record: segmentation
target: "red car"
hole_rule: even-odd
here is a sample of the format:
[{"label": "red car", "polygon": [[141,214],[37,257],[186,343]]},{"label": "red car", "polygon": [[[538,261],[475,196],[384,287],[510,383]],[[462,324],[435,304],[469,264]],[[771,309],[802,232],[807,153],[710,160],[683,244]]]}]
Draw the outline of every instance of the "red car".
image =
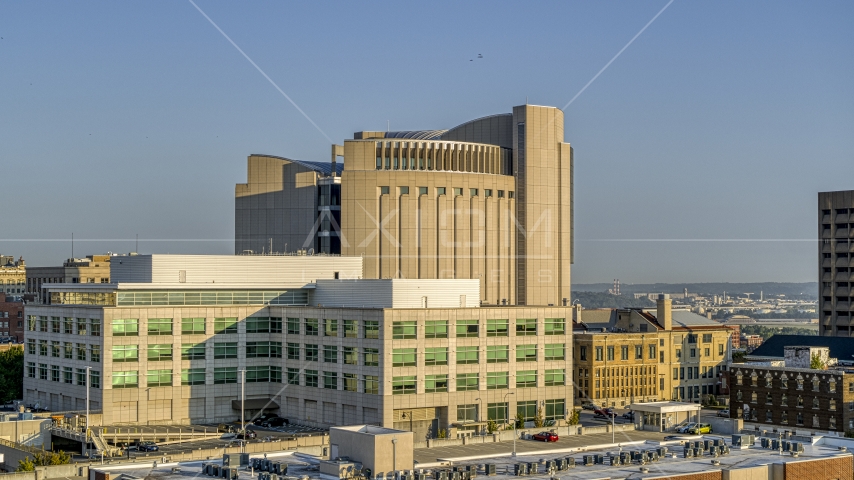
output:
[{"label": "red car", "polygon": [[549,432],[540,432],[540,433],[533,435],[531,439],[535,440],[547,442],[556,442],[560,439],[557,434]]}]

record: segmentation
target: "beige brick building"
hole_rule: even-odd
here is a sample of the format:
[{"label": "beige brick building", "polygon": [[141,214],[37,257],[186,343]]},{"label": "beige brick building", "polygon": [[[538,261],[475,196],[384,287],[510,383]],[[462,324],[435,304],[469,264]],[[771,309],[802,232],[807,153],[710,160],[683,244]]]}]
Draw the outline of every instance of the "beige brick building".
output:
[{"label": "beige brick building", "polygon": [[247,251],[313,249],[319,252],[361,256],[365,261],[365,278],[450,279],[479,279],[484,305],[565,305],[570,297],[570,269],[573,251],[572,210],[572,149],[563,139],[563,112],[553,107],[525,105],[512,108],[512,112],[477,119],[448,130],[393,132],[358,132],[341,146],[332,146],[332,158],[343,157],[345,167],[338,178],[340,163],[321,164],[260,155],[249,156],[248,183],[236,186],[236,253]]},{"label": "beige brick building", "polygon": [[687,311],[671,311],[669,298],[659,298],[656,311],[632,309],[575,310],[574,356],[573,363],[576,386],[576,403],[592,402],[598,405],[624,407],[636,402],[671,400],[701,401],[709,395],[720,395],[721,374],[731,359],[730,330],[722,324]]},{"label": "beige brick building", "polygon": [[12,256],[0,255],[0,295],[19,296],[25,294],[26,274],[26,266],[24,261],[21,257],[17,260]]},{"label": "beige brick building", "polygon": [[422,438],[452,426],[477,429],[489,418],[501,422],[520,413],[529,421],[540,411],[549,420],[563,420],[572,401],[571,374],[572,340],[567,307],[480,307],[478,280],[358,280],[362,268],[361,257],[311,256],[153,256],[123,257],[113,262],[113,284],[50,284],[51,304],[28,307],[25,359],[25,401],[57,410],[84,409],[86,369],[90,368],[92,410],[104,410],[103,423],[194,423],[233,420],[239,416],[240,380],[245,371],[248,414],[270,409],[296,421],[323,426],[368,423],[414,431]]}]

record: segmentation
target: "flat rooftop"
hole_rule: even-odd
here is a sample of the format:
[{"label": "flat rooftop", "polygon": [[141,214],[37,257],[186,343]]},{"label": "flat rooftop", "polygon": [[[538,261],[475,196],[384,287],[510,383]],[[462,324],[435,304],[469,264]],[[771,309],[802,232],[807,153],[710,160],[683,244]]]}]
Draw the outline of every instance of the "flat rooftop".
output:
[{"label": "flat rooftop", "polygon": [[[418,466],[427,473],[452,466],[482,465],[488,463],[496,464],[496,475],[489,477],[498,480],[517,478],[513,473],[514,465],[521,462],[540,464],[539,473],[526,476],[530,478],[549,478],[553,476],[544,471],[544,461],[570,457],[576,458],[576,466],[565,471],[556,472],[554,476],[562,479],[627,478],[652,478],[726,469],[742,469],[778,463],[804,461],[846,456],[850,457],[851,453],[829,445],[804,445],[804,451],[796,458],[787,453],[781,455],[775,450],[761,448],[757,438],[757,445],[744,449],[731,448],[729,455],[713,457],[706,454],[693,458],[684,458],[682,445],[679,440],[654,441],[650,440],[634,442],[620,446],[610,445],[605,448],[598,448],[594,445],[561,449],[552,448],[553,444],[542,444],[543,450],[520,452],[515,458],[507,454],[445,458],[443,462]],[[114,479],[121,474],[131,477],[170,480],[202,479],[209,478],[201,474],[202,460],[179,465],[166,463],[154,466],[150,463],[121,466],[91,466],[97,470],[110,471]],[[623,451],[653,450],[661,446],[668,447],[668,455],[658,461],[643,465],[647,472],[641,471],[642,465],[635,463],[617,466],[604,465],[582,466],[582,455],[617,453]],[[267,458],[288,464],[288,477],[308,477],[314,479],[321,479],[318,467],[319,459],[298,453],[285,452],[267,454]],[[728,446],[730,437],[708,435],[701,438],[707,439],[726,438]],[[241,469],[240,478],[250,479],[249,470]],[[250,458],[262,458],[264,454],[253,454]],[[180,466],[180,471],[172,472],[174,466]],[[713,465],[711,460],[718,460],[720,465]],[[416,453],[423,453],[426,449],[419,449]],[[214,459],[203,463],[217,463]],[[519,441],[527,445],[531,441]]]}]

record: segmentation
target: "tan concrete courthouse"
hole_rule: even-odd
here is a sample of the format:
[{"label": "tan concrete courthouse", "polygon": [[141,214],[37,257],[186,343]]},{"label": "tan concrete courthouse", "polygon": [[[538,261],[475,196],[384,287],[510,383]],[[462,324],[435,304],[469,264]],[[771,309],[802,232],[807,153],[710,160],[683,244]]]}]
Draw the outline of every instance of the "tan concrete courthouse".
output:
[{"label": "tan concrete courthouse", "polygon": [[[486,305],[566,305],[570,298],[570,267],[573,257],[573,152],[564,139],[563,111],[553,107],[524,105],[511,108],[512,112],[472,120],[451,129],[395,132],[358,132],[341,146],[333,145],[330,163],[308,162],[264,155],[248,156],[248,183],[235,186],[235,253],[288,252],[300,250],[364,257],[365,279],[480,279],[481,298]],[[337,162],[343,156],[344,166]]]}]

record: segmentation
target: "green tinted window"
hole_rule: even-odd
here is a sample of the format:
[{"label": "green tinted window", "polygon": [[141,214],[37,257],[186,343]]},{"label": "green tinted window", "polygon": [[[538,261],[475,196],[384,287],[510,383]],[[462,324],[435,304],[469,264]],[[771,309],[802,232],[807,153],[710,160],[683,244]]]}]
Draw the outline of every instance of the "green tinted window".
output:
[{"label": "green tinted window", "polygon": [[112,322],[112,332],[113,336],[138,336],[139,331],[138,326],[138,319],[114,319]]},{"label": "green tinted window", "polygon": [[114,345],[112,348],[112,357],[114,363],[129,362],[138,362],[138,345]]},{"label": "green tinted window", "polygon": [[436,347],[434,348],[425,348],[424,359],[425,366],[448,365],[448,347]]},{"label": "green tinted window", "polygon": [[565,319],[561,318],[546,318],[544,324],[544,331],[545,335],[564,335],[566,332],[566,326]]},{"label": "green tinted window", "polygon": [[149,361],[172,361],[172,344],[149,344],[147,357]]},{"label": "green tinted window", "polygon": [[487,389],[505,389],[509,388],[509,376],[508,372],[487,372]]},{"label": "green tinted window", "polygon": [[425,393],[431,393],[448,392],[448,374],[439,374],[437,375],[425,375]]},{"label": "green tinted window", "polygon": [[463,373],[456,375],[456,379],[457,391],[465,391],[478,390],[479,386],[478,373]]},{"label": "green tinted window", "polygon": [[205,334],[205,318],[182,318],[181,331],[182,334]]},{"label": "green tinted window", "polygon": [[527,345],[516,345],[516,362],[537,362],[537,344],[529,344]]},{"label": "green tinted window", "polygon": [[525,371],[516,371],[516,388],[529,388],[537,386],[537,370],[527,370]]},{"label": "green tinted window", "polygon": [[234,334],[238,333],[237,322],[237,318],[214,318],[214,334]]},{"label": "green tinted window", "polygon": [[551,369],[545,371],[545,386],[561,386],[565,385],[565,369]]},{"label": "green tinted window", "polygon": [[190,369],[183,369],[181,375],[181,385],[205,385],[205,368],[192,368]]},{"label": "green tinted window", "polygon": [[425,338],[448,338],[448,321],[444,320],[438,321],[425,321]]},{"label": "green tinted window", "polygon": [[393,322],[393,328],[392,332],[393,336],[393,339],[415,339],[417,336],[417,327],[415,321],[403,321],[399,322]]},{"label": "green tinted window", "polygon": [[214,343],[214,359],[236,359],[238,356],[238,348],[236,342],[225,342],[221,343]]},{"label": "green tinted window", "polygon": [[416,358],[417,354],[416,355],[417,348],[407,348],[405,349],[393,349],[393,367],[416,366],[417,362]]},{"label": "green tinted window", "polygon": [[173,322],[171,318],[148,318],[148,327],[147,332],[149,336],[172,335],[173,333],[173,328],[172,326]]},{"label": "green tinted window", "polygon": [[537,319],[516,319],[516,336],[535,336],[537,333]]},{"label": "green tinted window", "polygon": [[181,344],[181,352],[182,360],[204,360],[206,351],[204,343],[196,344]]},{"label": "green tinted window", "polygon": [[505,363],[509,361],[509,346],[505,345],[492,345],[487,347],[487,363]]},{"label": "green tinted window", "polygon": [[392,388],[392,394],[396,395],[413,394],[417,393],[417,385],[415,376],[401,376],[399,377],[393,377]]},{"label": "green tinted window", "polygon": [[489,337],[498,337],[509,336],[509,320],[505,319],[488,319],[486,327],[486,335]]},{"label": "green tinted window", "polygon": [[379,353],[378,349],[374,348],[365,348],[363,354],[364,359],[363,362],[364,366],[379,366]]},{"label": "green tinted window", "polygon": [[456,336],[460,338],[473,337],[478,337],[478,320],[458,320],[456,324]]},{"label": "green tinted window", "polygon": [[364,321],[364,338],[369,339],[379,339],[379,321]]},{"label": "green tinted window", "polygon": [[478,363],[478,346],[465,346],[461,347],[457,347],[456,356],[456,364],[474,364]]},{"label": "green tinted window", "polygon": [[565,344],[545,344],[544,355],[546,361],[555,360],[565,360]]}]

